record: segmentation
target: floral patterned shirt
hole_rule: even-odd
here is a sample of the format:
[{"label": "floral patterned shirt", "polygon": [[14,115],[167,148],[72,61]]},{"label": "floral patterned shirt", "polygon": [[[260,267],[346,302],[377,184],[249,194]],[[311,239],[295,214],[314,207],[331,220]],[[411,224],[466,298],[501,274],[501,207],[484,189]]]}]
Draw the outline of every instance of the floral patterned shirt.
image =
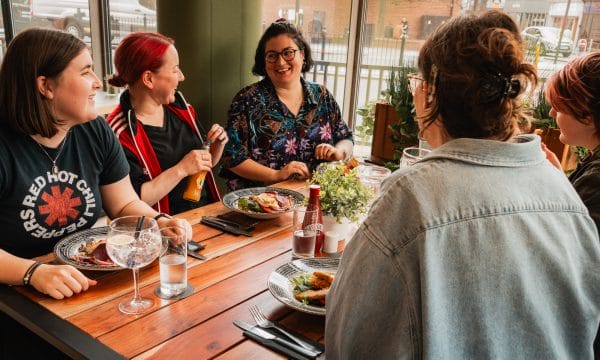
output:
[{"label": "floral patterned shirt", "polygon": [[339,107],[332,94],[323,86],[301,79],[304,92],[304,100],[297,115],[292,114],[279,99],[270,80],[266,78],[240,90],[233,100],[229,111],[227,129],[229,139],[222,158],[223,170],[220,175],[227,180],[227,185],[230,190],[265,185],[239,177],[227,169],[235,167],[247,159],[251,159],[272,169],[280,169],[292,161],[300,161],[306,163],[312,172],[321,161],[314,158],[315,147],[319,144],[325,143],[333,145],[344,139],[352,140],[352,133],[342,118]]}]

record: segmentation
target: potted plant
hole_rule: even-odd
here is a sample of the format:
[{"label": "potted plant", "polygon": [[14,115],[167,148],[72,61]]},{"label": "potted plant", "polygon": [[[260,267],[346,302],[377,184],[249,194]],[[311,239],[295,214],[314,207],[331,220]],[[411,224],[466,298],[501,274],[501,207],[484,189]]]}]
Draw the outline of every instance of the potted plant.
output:
[{"label": "potted plant", "polygon": [[396,163],[400,156],[404,147],[418,145],[418,125],[414,117],[414,109],[412,95],[408,87],[408,74],[417,70],[413,65],[403,65],[396,69],[392,69],[389,74],[388,84],[388,88],[382,92],[384,99],[384,103],[376,103],[371,156],[371,161],[381,164],[392,161]]},{"label": "potted plant", "polygon": [[350,169],[344,162],[337,162],[335,163],[325,163],[318,167],[311,178],[310,184],[320,184],[320,201],[324,224],[325,231],[333,230],[339,233],[343,237],[348,234],[348,229],[343,230],[339,228],[334,229],[336,224],[341,224],[347,226],[352,223],[357,223],[362,215],[367,214],[369,201],[374,197],[373,191],[361,183],[358,174],[358,168]]}]

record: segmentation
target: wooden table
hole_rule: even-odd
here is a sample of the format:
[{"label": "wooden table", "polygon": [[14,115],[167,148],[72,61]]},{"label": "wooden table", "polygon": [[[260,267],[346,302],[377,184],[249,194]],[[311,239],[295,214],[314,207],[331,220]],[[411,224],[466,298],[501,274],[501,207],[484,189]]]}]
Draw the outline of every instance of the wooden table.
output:
[{"label": "wooden table", "polygon": [[[131,270],[111,272],[91,272],[87,274],[99,280],[98,284],[85,292],[64,300],[55,300],[26,287],[0,286],[0,309],[73,358],[163,358],[192,359],[216,358],[225,359],[248,358],[266,359],[283,357],[269,349],[243,337],[242,331],[231,323],[236,319],[254,323],[247,308],[257,303],[268,318],[281,321],[285,326],[316,340],[322,340],[324,332],[324,317],[306,314],[289,308],[277,301],[267,289],[267,280],[270,273],[279,266],[291,261],[291,214],[285,214],[274,220],[261,221],[253,232],[253,237],[234,236],[198,223],[203,215],[215,215],[229,211],[220,203],[215,203],[178,215],[193,224],[193,239],[207,246],[203,252],[209,259],[205,261],[188,258],[188,280],[195,288],[194,294],[182,300],[162,300],[152,293],[159,283],[158,261],[140,270],[140,287],[142,296],[154,298],[154,308],[141,316],[123,315],[117,308],[119,301],[133,296],[133,282]],[[304,182],[288,181],[276,185],[306,193],[307,188]]]}]

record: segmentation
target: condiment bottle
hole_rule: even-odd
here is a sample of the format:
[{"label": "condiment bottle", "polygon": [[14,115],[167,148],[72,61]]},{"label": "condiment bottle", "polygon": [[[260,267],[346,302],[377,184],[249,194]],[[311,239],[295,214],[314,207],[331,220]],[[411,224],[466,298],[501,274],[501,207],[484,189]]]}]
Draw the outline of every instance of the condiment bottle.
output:
[{"label": "condiment bottle", "polygon": [[[207,174],[207,171],[201,171],[193,175],[190,175],[189,178],[188,183],[184,192],[183,193],[183,199],[196,202],[200,201],[203,185],[205,178]],[[201,149],[208,151],[210,148],[210,142],[207,142]]]},{"label": "condiment bottle", "polygon": [[312,184],[309,188],[309,200],[307,206],[307,210],[317,210],[317,216],[316,220],[309,219],[305,219],[305,221],[314,221],[316,230],[317,230],[315,245],[315,256],[317,256],[321,253],[323,245],[324,240],[323,223],[322,215],[320,203],[320,185]]}]

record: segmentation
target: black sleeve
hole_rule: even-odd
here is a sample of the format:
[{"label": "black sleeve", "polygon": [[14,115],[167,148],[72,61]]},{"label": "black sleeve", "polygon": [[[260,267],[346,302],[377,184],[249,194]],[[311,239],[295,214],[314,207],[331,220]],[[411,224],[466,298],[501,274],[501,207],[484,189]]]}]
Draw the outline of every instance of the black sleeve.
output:
[{"label": "black sleeve", "polygon": [[132,152],[125,148],[124,147],[125,156],[129,164],[130,170],[129,175],[134,189],[138,196],[141,196],[141,188],[143,184],[149,180],[148,176],[144,175],[143,169],[142,169],[136,156]]}]

